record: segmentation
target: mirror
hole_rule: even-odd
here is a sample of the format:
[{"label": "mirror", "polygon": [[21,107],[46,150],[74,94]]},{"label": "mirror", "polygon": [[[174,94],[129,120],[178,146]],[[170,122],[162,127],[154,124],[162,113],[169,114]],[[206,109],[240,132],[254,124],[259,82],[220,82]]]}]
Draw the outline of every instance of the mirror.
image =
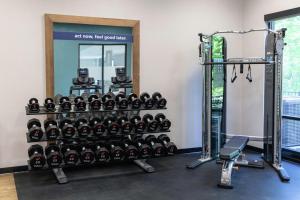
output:
[{"label": "mirror", "polygon": [[116,71],[120,68],[125,72],[124,76],[133,81],[131,87],[127,91],[132,91],[139,94],[139,21],[135,20],[113,19],[72,16],[45,14],[46,42],[46,91],[48,97],[52,97],[58,94],[65,96],[72,94],[79,95],[84,92],[91,93],[98,92],[103,94],[112,91],[118,91],[119,88],[116,89],[116,84],[111,77],[116,77]]}]

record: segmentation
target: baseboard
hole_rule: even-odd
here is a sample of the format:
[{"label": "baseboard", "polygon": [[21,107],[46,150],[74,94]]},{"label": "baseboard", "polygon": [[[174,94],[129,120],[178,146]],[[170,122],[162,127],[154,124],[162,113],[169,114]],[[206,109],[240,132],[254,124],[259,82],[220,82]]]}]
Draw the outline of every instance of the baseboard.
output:
[{"label": "baseboard", "polygon": [[195,148],[190,148],[178,149],[177,152],[179,154],[189,153],[200,152],[202,151],[202,147],[193,147]]},{"label": "baseboard", "polygon": [[[26,165],[22,166],[20,166],[4,168],[0,168],[0,174],[9,173],[20,172],[24,171],[28,171],[28,166]],[[195,148],[190,148],[178,149],[177,153],[179,154],[190,153],[200,152],[202,151],[202,147],[193,147]],[[256,147],[248,145],[244,148],[247,150],[252,151],[259,153],[263,153],[263,149]],[[284,159],[288,160],[292,160],[292,161],[300,163],[298,159],[293,159],[284,157]]]},{"label": "baseboard", "polygon": [[259,153],[263,153],[263,149],[253,146],[249,145],[246,145],[245,150],[252,151]]},{"label": "baseboard", "polygon": [[[3,168],[0,168],[0,174],[11,173],[19,172],[28,171],[28,166],[26,165],[22,166],[19,166]],[[180,149],[178,150],[178,154],[188,153],[199,152],[200,152],[202,148],[200,147],[196,147],[194,148],[190,148]]]},{"label": "baseboard", "polygon": [[5,168],[0,168],[0,174],[10,173],[19,172],[26,171],[28,170],[28,166],[26,165],[22,166],[9,167]]}]

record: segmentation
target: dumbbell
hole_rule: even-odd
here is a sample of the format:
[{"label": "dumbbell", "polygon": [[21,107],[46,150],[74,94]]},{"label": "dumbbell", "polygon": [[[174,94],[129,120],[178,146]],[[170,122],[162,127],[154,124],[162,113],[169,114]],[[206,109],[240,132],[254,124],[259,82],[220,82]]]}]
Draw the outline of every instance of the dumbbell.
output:
[{"label": "dumbbell", "polygon": [[91,143],[85,143],[78,146],[80,147],[78,149],[80,157],[81,163],[86,164],[92,164],[95,160],[95,155],[92,149],[92,147]]},{"label": "dumbbell", "polygon": [[90,127],[92,128],[94,136],[99,137],[104,136],[106,129],[105,125],[103,124],[101,119],[96,117],[95,117],[91,119],[90,122]]},{"label": "dumbbell", "polygon": [[30,165],[32,169],[39,169],[43,168],[46,162],[46,160],[44,154],[43,147],[40,145],[36,144],[31,146],[30,146],[28,150],[29,162]]},{"label": "dumbbell", "polygon": [[71,103],[69,97],[65,96],[64,96],[59,99],[60,105],[61,110],[64,111],[70,111],[71,109]]},{"label": "dumbbell", "polygon": [[51,98],[46,98],[44,102],[44,106],[47,111],[51,112],[55,112],[56,109],[55,106],[54,100]]},{"label": "dumbbell", "polygon": [[117,105],[118,109],[127,109],[128,107],[128,101],[127,101],[125,93],[121,92],[115,96],[115,101]]},{"label": "dumbbell", "polygon": [[170,138],[165,134],[162,134],[157,137],[159,138],[157,138],[160,143],[165,147],[166,151],[167,154],[170,155],[174,155],[176,153],[177,149],[176,145],[172,142],[170,142]]},{"label": "dumbbell", "polygon": [[138,97],[136,94],[132,93],[130,94],[129,94],[127,98],[128,104],[132,105],[131,106],[131,109],[140,109],[142,102]]},{"label": "dumbbell", "polygon": [[110,133],[112,135],[116,135],[119,131],[119,126],[117,122],[116,124],[114,117],[110,116],[106,116],[108,117],[105,117],[104,121],[104,125],[107,127],[108,133]]},{"label": "dumbbell", "polygon": [[77,151],[78,148],[76,143],[73,143],[69,144],[63,144],[61,148],[61,151],[63,155],[64,163],[67,165],[74,166],[78,164],[79,159],[79,155]]},{"label": "dumbbell", "polygon": [[71,103],[71,104],[74,103],[75,99],[77,96],[75,94],[71,94],[68,96]]},{"label": "dumbbell", "polygon": [[150,132],[155,132],[157,130],[158,126],[158,122],[155,120],[154,119],[152,115],[150,114],[146,114],[143,116],[143,120],[147,126],[147,131]]},{"label": "dumbbell", "polygon": [[155,120],[159,122],[159,126],[161,131],[167,131],[169,130],[171,126],[171,122],[167,119],[166,118],[164,114],[160,113],[159,113],[155,116]]},{"label": "dumbbell", "polygon": [[141,136],[134,136],[132,140],[134,144],[135,144],[139,151],[139,154],[141,158],[146,158],[151,157],[152,153],[152,150],[149,145],[145,143],[145,142]]},{"label": "dumbbell", "polygon": [[152,94],[152,98],[154,102],[154,104],[155,104],[157,108],[161,109],[166,107],[167,101],[166,99],[162,97],[161,93],[157,92],[156,92]]},{"label": "dumbbell", "polygon": [[133,145],[131,140],[127,138],[124,138],[122,142],[124,150],[125,156],[127,160],[134,160],[138,158],[139,154],[139,152],[136,146]]},{"label": "dumbbell", "polygon": [[90,133],[91,129],[88,123],[88,120],[86,118],[82,117],[81,117],[77,119],[75,123],[75,127],[77,128],[78,136],[83,138],[87,137]]},{"label": "dumbbell", "polygon": [[34,118],[32,119],[31,119],[27,122],[27,126],[30,140],[33,141],[40,141],[42,139],[43,135],[44,134],[42,129],[41,127],[41,123],[38,119]]},{"label": "dumbbell", "polygon": [[99,142],[94,145],[94,150],[95,156],[97,161],[100,162],[106,163],[109,162],[110,158],[110,153],[106,146],[104,142]]},{"label": "dumbbell", "polygon": [[64,119],[60,121],[59,126],[61,130],[63,137],[68,138],[70,138],[74,136],[76,131],[75,128],[72,123],[72,120],[68,119],[69,118],[64,118]]},{"label": "dumbbell", "polygon": [[135,116],[131,116],[130,121],[134,126],[134,129],[135,133],[143,133],[145,131],[146,125],[141,119],[141,117],[137,115],[133,115]]},{"label": "dumbbell", "polygon": [[115,101],[112,99],[112,95],[110,94],[106,94],[102,96],[102,98],[103,106],[104,110],[113,110],[115,105]]},{"label": "dumbbell", "polygon": [[145,142],[151,147],[154,157],[159,157],[165,154],[164,148],[162,144],[158,142],[157,138],[153,135],[149,135],[145,138]]},{"label": "dumbbell", "polygon": [[52,168],[56,168],[60,166],[62,162],[63,159],[60,153],[60,149],[58,145],[54,144],[48,144],[45,149],[46,159],[48,166]]},{"label": "dumbbell", "polygon": [[78,96],[74,99],[74,101],[76,110],[79,111],[85,111],[86,109],[86,103],[83,98],[84,97]]},{"label": "dumbbell", "polygon": [[129,122],[127,117],[125,116],[120,117],[118,119],[118,123],[121,129],[122,133],[126,134],[130,134],[133,128],[133,125]]},{"label": "dumbbell", "polygon": [[125,159],[125,155],[124,151],[121,146],[119,142],[111,142],[110,145],[110,156],[112,161],[123,161]]},{"label": "dumbbell", "polygon": [[38,99],[34,98],[30,98],[29,100],[28,107],[30,112],[39,112],[40,111],[39,102],[38,104]]},{"label": "dumbbell", "polygon": [[154,104],[153,100],[148,93],[145,92],[141,94],[140,97],[141,101],[143,102],[144,106],[146,109],[150,109],[153,108]]},{"label": "dumbbell", "polygon": [[102,109],[101,108],[101,104],[102,104],[98,96],[94,94],[92,96],[91,94],[88,98],[89,106],[90,110],[94,111]]},{"label": "dumbbell", "polygon": [[56,121],[52,119],[46,119],[44,122],[44,127],[47,139],[49,140],[53,140],[57,139],[57,136],[58,138],[60,132]]}]

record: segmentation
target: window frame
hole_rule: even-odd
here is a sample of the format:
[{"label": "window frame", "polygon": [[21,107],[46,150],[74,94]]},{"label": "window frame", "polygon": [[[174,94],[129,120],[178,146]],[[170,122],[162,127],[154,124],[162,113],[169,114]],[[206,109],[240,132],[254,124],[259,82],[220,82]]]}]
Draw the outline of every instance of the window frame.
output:
[{"label": "window frame", "polygon": [[[278,20],[292,17],[300,15],[300,7],[295,8],[273,13],[268,14],[264,15],[264,19],[266,23],[268,28],[273,30],[275,21]],[[293,151],[289,149],[287,148],[289,147],[280,147],[282,148],[282,152],[283,158],[294,161],[300,162],[300,152]],[[282,119],[294,120],[295,121],[300,121],[300,117],[287,115],[282,114]]]},{"label": "window frame", "polygon": [[125,73],[127,74],[128,67],[127,63],[128,49],[127,50],[128,45],[125,43],[79,43],[78,46],[78,67],[79,69],[81,65],[80,60],[80,46],[85,46],[83,45],[90,46],[101,46],[102,50],[101,52],[102,54],[101,56],[102,60],[101,65],[102,76],[101,85],[102,89],[102,94],[104,94],[104,52],[105,46],[124,46],[125,48],[125,61],[124,59],[125,65]]}]

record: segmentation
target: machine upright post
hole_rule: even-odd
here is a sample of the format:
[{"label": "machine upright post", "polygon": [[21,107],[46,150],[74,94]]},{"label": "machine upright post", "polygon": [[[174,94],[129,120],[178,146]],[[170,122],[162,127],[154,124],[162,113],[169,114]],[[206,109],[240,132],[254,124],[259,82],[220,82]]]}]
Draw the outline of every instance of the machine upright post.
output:
[{"label": "machine upright post", "polygon": [[281,156],[282,146],[282,115],[281,117],[282,111],[282,68],[283,52],[284,44],[283,40],[285,33],[284,35],[285,30],[281,29],[276,35],[275,40],[275,47],[276,45],[275,52],[275,65],[274,74],[275,72],[274,81],[275,84],[274,89],[274,124],[273,157],[273,163],[272,165],[278,173],[282,181],[289,181],[290,179],[289,175],[287,173],[281,164],[282,154]]}]

